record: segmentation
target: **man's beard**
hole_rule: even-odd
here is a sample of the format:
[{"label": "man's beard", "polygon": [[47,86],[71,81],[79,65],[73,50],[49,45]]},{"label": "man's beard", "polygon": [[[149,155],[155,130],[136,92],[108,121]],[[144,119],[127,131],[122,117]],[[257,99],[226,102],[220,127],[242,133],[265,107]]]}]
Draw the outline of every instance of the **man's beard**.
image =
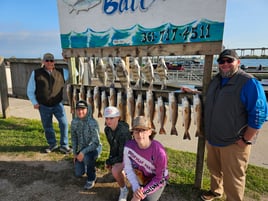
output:
[{"label": "man's beard", "polygon": [[234,70],[236,69],[234,68],[230,69],[229,71],[225,72],[220,69],[219,68],[220,74],[223,78],[229,78],[233,76],[236,72],[238,70]]}]

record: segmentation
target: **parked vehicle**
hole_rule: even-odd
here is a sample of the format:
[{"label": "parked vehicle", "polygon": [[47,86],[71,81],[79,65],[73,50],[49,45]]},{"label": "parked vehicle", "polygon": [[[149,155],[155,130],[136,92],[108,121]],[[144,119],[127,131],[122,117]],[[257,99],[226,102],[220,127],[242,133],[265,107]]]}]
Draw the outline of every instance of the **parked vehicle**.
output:
[{"label": "parked vehicle", "polygon": [[243,70],[247,70],[248,68],[248,66],[246,66],[243,64],[239,67]]},{"label": "parked vehicle", "polygon": [[183,64],[175,62],[172,63],[166,62],[167,68],[170,70],[176,70],[183,71],[185,69],[183,65]]}]

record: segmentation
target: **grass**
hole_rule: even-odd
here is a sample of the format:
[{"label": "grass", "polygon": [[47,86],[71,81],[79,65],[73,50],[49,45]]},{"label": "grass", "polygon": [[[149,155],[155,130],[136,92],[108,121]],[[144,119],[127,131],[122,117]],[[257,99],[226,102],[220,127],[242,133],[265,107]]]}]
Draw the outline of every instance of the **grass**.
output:
[{"label": "grass", "polygon": [[[20,118],[12,118],[5,119],[0,118],[0,153],[11,154],[24,154],[27,156],[33,155],[43,149],[47,146],[41,123],[39,120],[32,120]],[[192,153],[179,151],[167,148],[167,152],[169,159],[169,164],[168,164],[170,176],[170,181],[169,179],[170,186],[176,188],[176,190],[182,193],[187,199],[193,192],[193,186],[195,178],[195,170],[196,154]],[[261,200],[261,195],[268,195],[268,169],[251,165],[249,165],[247,173],[246,192],[246,196],[256,200]],[[104,134],[101,132],[101,139],[103,146],[103,151],[101,156],[97,162],[98,169],[104,169],[104,164],[109,152],[109,147]],[[204,168],[202,189],[209,189],[209,176],[208,169]],[[54,152],[50,154],[52,160],[62,160],[62,155],[58,152]],[[71,160],[71,156],[66,156],[64,160]],[[59,133],[59,129],[57,128],[57,124],[55,124],[56,133]],[[58,134],[56,138],[60,138]]]}]

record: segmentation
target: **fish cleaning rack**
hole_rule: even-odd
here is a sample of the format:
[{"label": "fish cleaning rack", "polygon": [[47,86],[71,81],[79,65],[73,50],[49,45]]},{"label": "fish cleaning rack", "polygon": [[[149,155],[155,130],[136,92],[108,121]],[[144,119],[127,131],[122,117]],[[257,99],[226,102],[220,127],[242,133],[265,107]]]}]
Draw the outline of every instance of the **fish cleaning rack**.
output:
[{"label": "fish cleaning rack", "polygon": [[[213,58],[215,54],[219,54],[222,49],[222,41],[214,42],[202,42],[165,45],[153,45],[117,47],[93,48],[78,48],[64,49],[62,54],[64,58],[68,61],[68,65],[70,73],[70,89],[75,89],[79,90],[84,88],[92,90],[97,84],[92,83],[88,85],[82,85],[76,82],[74,75],[78,72],[72,71],[76,68],[79,57],[83,57],[92,58],[96,57],[101,58],[109,58],[118,57],[122,58],[125,62],[128,70],[129,64],[129,57],[139,58],[143,57],[158,56],[164,56],[195,55],[204,55],[204,64],[203,71],[204,69],[202,84],[202,99],[205,100],[204,94],[205,94],[209,83],[211,79],[212,75]],[[199,137],[198,140],[197,150],[196,165],[195,180],[194,187],[200,189],[202,185],[202,183],[205,153],[205,140],[203,137]],[[166,103],[169,91],[175,91],[180,90],[180,87],[169,88],[161,90],[158,88],[153,88],[154,98],[155,102],[157,97],[161,95]],[[143,99],[147,89],[134,89],[134,97],[137,97],[137,93],[142,93]],[[179,97],[186,95],[191,99],[192,95],[190,94],[180,92],[176,92],[177,99],[179,100]],[[118,86],[114,87],[119,91],[126,90]],[[105,90],[108,95],[108,88],[101,88]]]},{"label": "fish cleaning rack", "polygon": [[[186,93],[179,90],[176,91],[172,90],[165,90],[165,91],[157,89],[153,90],[148,90],[147,88],[139,89],[134,89],[130,88],[126,89],[118,87],[89,86],[77,85],[68,85],[67,89],[68,93],[68,98],[72,109],[70,110],[74,113],[75,107],[77,100],[86,100],[91,107],[92,111],[94,117],[99,118],[103,117],[104,110],[108,105],[117,107],[120,111],[121,116],[121,120],[126,121],[131,127],[133,120],[136,116],[143,115],[147,117],[157,134],[168,134],[169,131],[171,135],[178,135],[177,126],[182,123],[185,131],[183,138],[191,140],[189,129],[192,123],[196,125],[196,132],[195,136],[198,137],[202,136],[201,123],[201,118],[197,119],[197,117],[201,117],[202,113],[202,106],[200,96],[197,94]],[[181,111],[183,116],[182,121],[178,121],[180,114],[179,110]],[[194,101],[197,97],[199,99],[198,104],[197,106]],[[189,105],[187,109],[184,104],[183,104],[186,100]],[[158,122],[157,124],[158,129],[156,129],[154,122]],[[195,117],[191,124],[191,116]],[[168,118],[170,122],[170,125],[166,123]]]},{"label": "fish cleaning rack", "polygon": [[[221,42],[208,42],[206,43],[194,43],[186,44],[164,45],[157,45],[129,47],[116,47],[94,48],[79,48],[63,49],[63,57],[68,61],[70,74],[70,83],[74,89],[80,90],[82,84],[87,88],[94,88],[94,86],[98,86],[102,87],[104,85],[99,82],[93,79],[93,82],[85,84],[78,81],[75,75],[79,74],[79,58],[122,58],[125,62],[128,73],[130,72],[130,65],[129,58],[137,58],[157,56],[161,57],[162,56],[189,55],[205,55],[204,74],[203,82],[202,87],[202,91],[206,90],[207,85],[211,78],[213,59],[213,55],[219,53],[221,50]],[[155,97],[162,96],[166,102],[170,91],[175,91],[177,96],[188,95],[179,91],[182,86],[169,86],[165,89],[161,90],[158,83],[154,83],[153,89],[152,89],[155,94]],[[131,83],[130,87],[133,89],[135,98],[137,93],[142,93],[144,98],[147,85],[148,87],[148,83],[143,83],[143,88],[139,89],[133,88],[133,81],[129,83]],[[124,91],[120,86],[115,89]],[[107,93],[109,93],[107,88],[106,87]],[[198,89],[201,89],[200,85]]]},{"label": "fish cleaning rack", "polygon": [[[91,63],[91,71],[88,76],[82,76],[80,71],[89,72],[80,66],[88,66],[88,61],[91,59],[83,57],[83,62],[86,61],[86,63],[79,62],[78,67],[71,66],[71,74],[75,74],[76,76],[71,75],[73,83],[78,83],[76,84],[72,84],[68,86],[67,94],[72,113],[74,113],[75,102],[82,99],[87,100],[90,105],[95,108],[94,102],[88,101],[89,97],[93,97],[96,86],[98,86],[98,90],[100,94],[105,93],[105,97],[110,97],[114,94],[111,94],[111,89],[112,87],[115,94],[121,93],[122,100],[124,108],[127,107],[128,89],[127,88],[131,88],[134,103],[138,98],[138,96],[141,96],[142,104],[146,101],[146,92],[151,89],[154,102],[157,102],[158,98],[161,97],[166,105],[169,101],[169,93],[173,92],[177,103],[181,104],[182,97],[186,97],[192,105],[192,95],[184,92],[180,90],[181,86],[177,85],[176,86],[172,85],[165,84],[165,89],[162,89],[162,84],[158,82],[153,81],[152,83],[142,75],[143,74],[140,69],[136,74],[140,74],[138,78],[133,78],[134,71],[133,66],[130,72],[128,69],[126,76],[132,75],[132,79],[128,83],[126,89],[121,83],[121,78],[118,78],[115,74],[114,80],[109,82],[110,86],[103,82],[105,76],[100,74],[96,73],[98,64],[92,65]],[[160,73],[164,73],[164,77],[159,82],[166,81],[167,77],[166,75],[167,67],[161,69]],[[154,80],[154,74],[158,74],[157,72],[158,66],[155,70],[151,64],[150,70]],[[104,65],[104,71],[101,73],[107,72],[107,64]],[[103,110],[105,106],[112,105],[110,104],[106,104],[101,106]],[[120,118],[125,121],[124,115]],[[102,97],[100,97],[100,101],[102,104]],[[141,112],[141,115],[144,115],[144,112]],[[157,76],[161,78],[161,74]],[[78,60],[81,61],[81,56]],[[72,66],[75,63],[72,61]],[[127,79],[124,76],[123,79]],[[139,82],[137,87],[137,81]],[[116,104],[112,106],[118,106]],[[128,111],[125,108],[124,111]],[[84,78],[86,77],[86,81]],[[201,89],[199,86],[199,90]]]}]

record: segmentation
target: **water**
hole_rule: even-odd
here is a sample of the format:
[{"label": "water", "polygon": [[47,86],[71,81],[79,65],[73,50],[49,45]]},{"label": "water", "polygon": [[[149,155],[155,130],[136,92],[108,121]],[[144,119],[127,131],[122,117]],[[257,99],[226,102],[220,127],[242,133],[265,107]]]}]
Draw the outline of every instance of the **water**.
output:
[{"label": "water", "polygon": [[[259,65],[262,65],[264,67],[268,67],[268,59],[240,59],[241,63],[241,65],[244,65],[250,67],[259,67]],[[218,66],[217,59],[216,57],[214,60],[214,66]]]},{"label": "water", "polygon": [[268,67],[268,59],[241,59],[241,65],[245,64],[243,65],[247,66],[252,67],[259,67],[257,66],[262,65],[264,67]]}]

